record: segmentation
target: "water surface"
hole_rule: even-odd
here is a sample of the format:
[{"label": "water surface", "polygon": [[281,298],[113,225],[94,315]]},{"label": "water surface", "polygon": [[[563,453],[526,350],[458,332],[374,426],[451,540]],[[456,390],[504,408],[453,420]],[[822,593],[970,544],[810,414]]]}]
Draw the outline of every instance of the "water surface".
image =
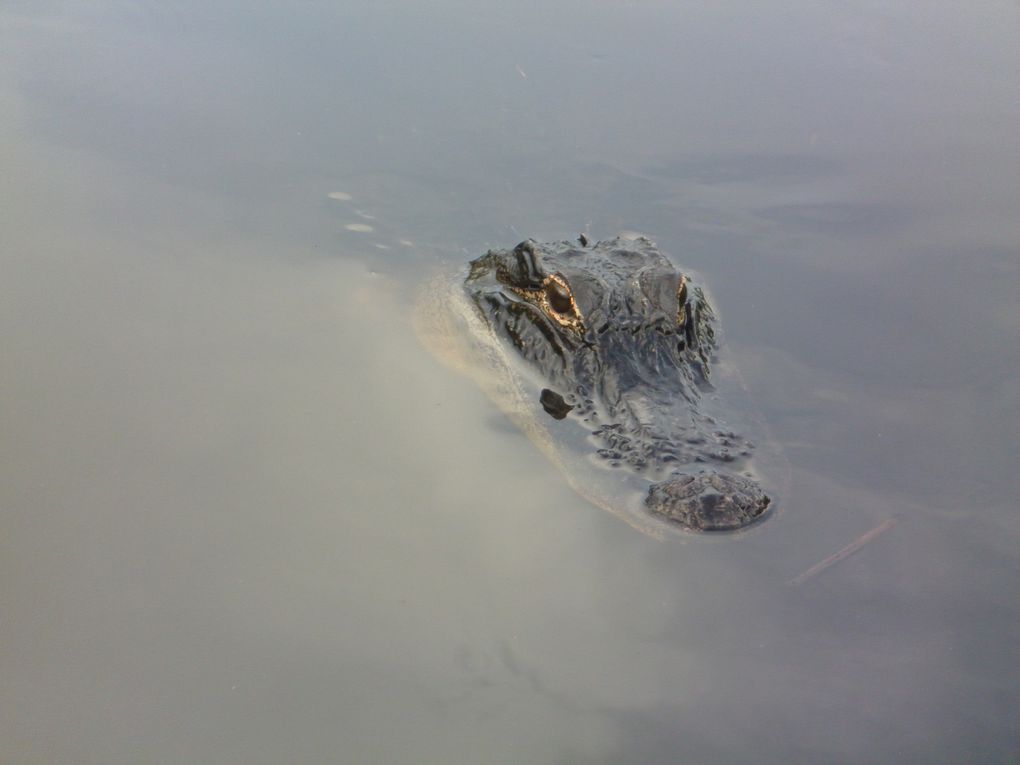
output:
[{"label": "water surface", "polygon": [[[13,763],[546,762],[1015,762],[1018,736],[1018,331],[1020,161],[1016,6],[781,2],[759,10],[649,2],[506,4],[385,2],[354,9],[325,4],[154,4],[110,1],[85,4],[7,3],[0,12],[0,416],[0,760]],[[585,503],[477,389],[427,355],[410,329],[414,290],[436,271],[525,238],[569,238],[583,231],[596,238],[640,230],[707,281],[751,395],[792,468],[780,515],[743,537],[657,542]],[[849,557],[794,586],[790,580],[891,518],[897,523]]]}]

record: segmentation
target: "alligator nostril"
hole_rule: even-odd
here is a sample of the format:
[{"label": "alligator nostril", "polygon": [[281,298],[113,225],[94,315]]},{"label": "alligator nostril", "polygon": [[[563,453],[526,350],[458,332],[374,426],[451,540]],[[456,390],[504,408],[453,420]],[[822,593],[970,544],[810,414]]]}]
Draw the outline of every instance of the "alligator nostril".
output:
[{"label": "alligator nostril", "polygon": [[645,504],[653,512],[690,530],[701,531],[723,531],[739,529],[756,521],[766,512],[772,500],[753,479],[737,475],[705,472],[693,475],[680,475],[651,486],[646,497]]}]

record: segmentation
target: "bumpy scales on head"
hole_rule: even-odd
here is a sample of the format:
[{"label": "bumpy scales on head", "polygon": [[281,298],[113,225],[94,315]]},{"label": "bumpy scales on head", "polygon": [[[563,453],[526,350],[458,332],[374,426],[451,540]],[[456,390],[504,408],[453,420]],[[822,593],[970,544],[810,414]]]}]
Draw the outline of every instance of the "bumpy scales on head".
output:
[{"label": "bumpy scales on head", "polygon": [[714,316],[702,290],[681,273],[645,238],[587,244],[523,242],[511,250],[494,250],[473,261],[464,287],[487,323],[544,382],[535,406],[557,419],[574,418],[588,430],[591,449],[606,466],[644,477],[649,482],[644,506],[654,514],[691,530],[729,530],[743,527],[763,516],[771,501],[746,471],[754,447],[722,423],[709,398],[715,349]]}]

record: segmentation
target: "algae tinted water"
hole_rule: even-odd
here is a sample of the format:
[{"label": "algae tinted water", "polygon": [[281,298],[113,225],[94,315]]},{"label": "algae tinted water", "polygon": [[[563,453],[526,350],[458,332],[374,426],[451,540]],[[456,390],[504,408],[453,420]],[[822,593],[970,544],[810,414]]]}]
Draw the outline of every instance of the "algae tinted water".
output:
[{"label": "algae tinted water", "polygon": [[[1006,3],[912,9],[782,2],[762,11],[631,3],[290,5],[6,4],[0,14],[0,295],[3,439],[0,466],[0,760],[15,762],[747,762],[1010,762],[1016,758],[1017,504],[1018,190],[1016,7]],[[656,542],[584,502],[472,384],[445,370],[417,345],[410,326],[414,290],[435,272],[524,239],[559,240],[585,232],[596,239],[636,230],[706,279],[742,378],[793,469],[788,508],[752,534],[728,541]],[[815,568],[861,538],[858,552]]]}]

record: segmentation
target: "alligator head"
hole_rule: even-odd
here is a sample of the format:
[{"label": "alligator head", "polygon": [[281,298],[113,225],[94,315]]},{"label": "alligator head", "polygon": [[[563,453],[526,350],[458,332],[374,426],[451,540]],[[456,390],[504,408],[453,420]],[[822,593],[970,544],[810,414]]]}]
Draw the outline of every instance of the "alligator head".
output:
[{"label": "alligator head", "polygon": [[536,416],[569,419],[584,426],[588,450],[606,469],[622,471],[643,481],[645,510],[690,530],[738,530],[762,517],[771,500],[748,472],[754,446],[731,429],[719,415],[711,380],[716,356],[715,318],[703,291],[674,267],[648,239],[616,239],[589,245],[583,236],[579,247],[566,242],[542,244],[529,240],[510,250],[494,250],[473,261],[464,287],[493,334],[509,345],[537,381]]}]

